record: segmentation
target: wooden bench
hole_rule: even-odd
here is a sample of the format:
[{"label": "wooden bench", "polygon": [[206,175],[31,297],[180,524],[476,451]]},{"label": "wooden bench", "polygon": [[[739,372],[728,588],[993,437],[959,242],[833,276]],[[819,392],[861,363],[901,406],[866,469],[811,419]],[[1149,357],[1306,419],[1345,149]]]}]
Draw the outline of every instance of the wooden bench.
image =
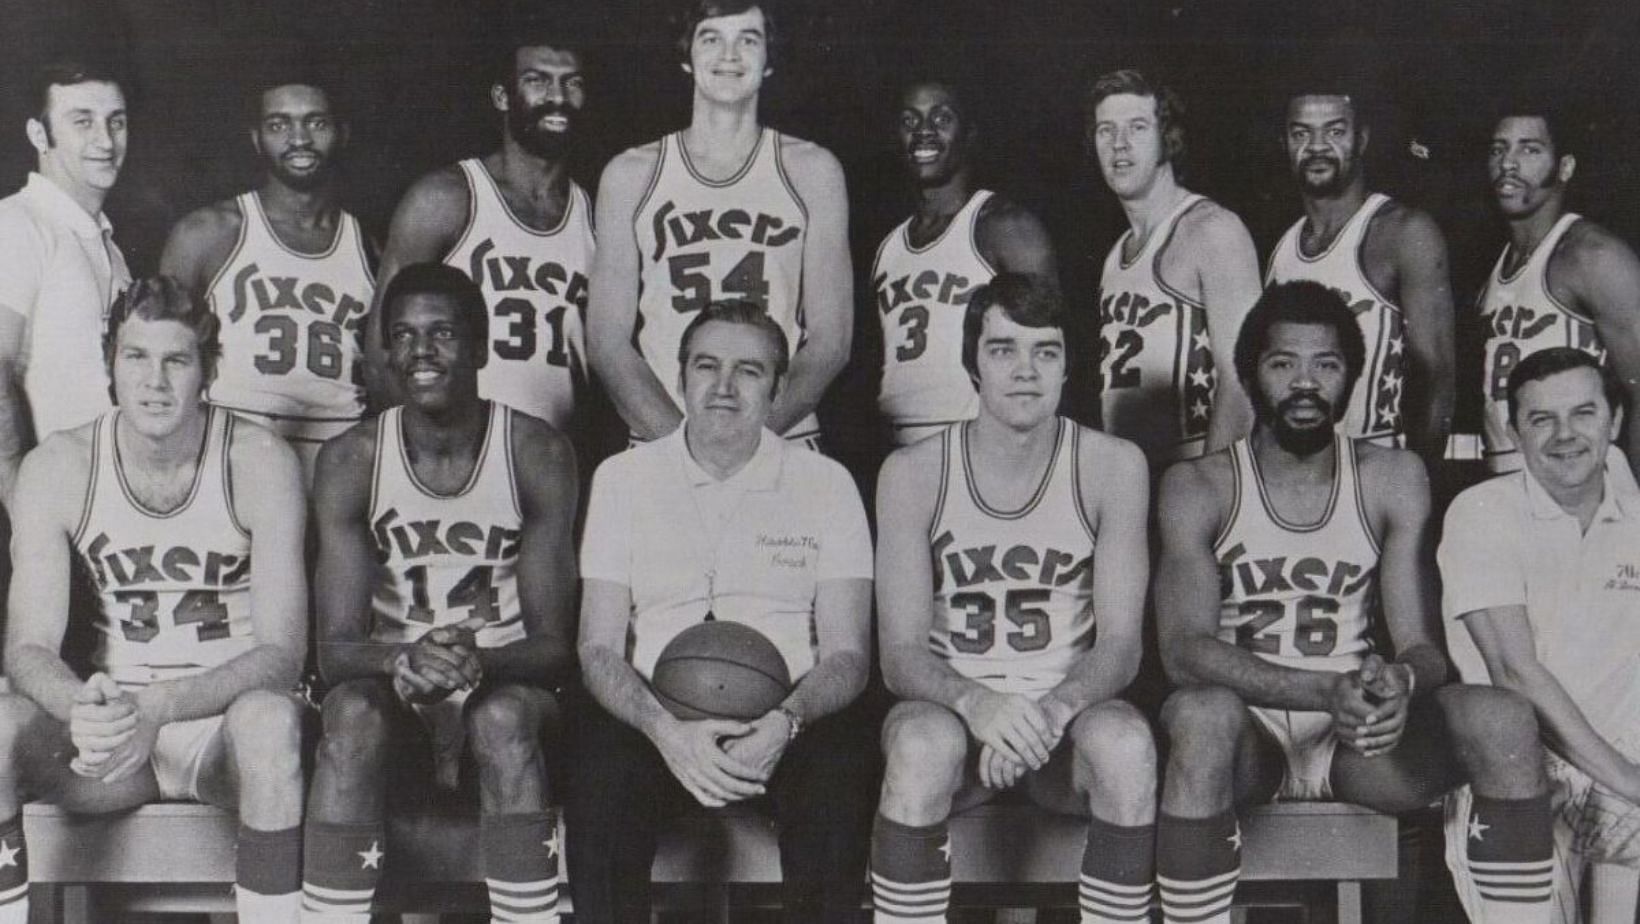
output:
[{"label": "wooden bench", "polygon": [[[122,911],[231,912],[236,820],[230,813],[197,804],[165,803],[109,816],[78,816],[38,802],[24,808],[34,900],[44,913],[35,919],[77,924],[110,918]],[[1396,820],[1358,807],[1334,803],[1292,803],[1253,809],[1243,817],[1243,881],[1336,882],[1336,920],[1341,924],[1359,924],[1361,881],[1396,875]],[[1086,827],[1078,818],[1048,814],[1027,805],[982,806],[952,819],[953,877],[961,894],[1015,895],[1012,904],[1031,904],[1051,891],[1054,904],[1072,905]],[[662,839],[653,872],[661,898],[714,901],[722,909],[733,887],[779,883],[778,849],[773,822],[752,810],[741,808],[694,815]],[[388,832],[392,851],[377,903],[384,910],[435,912],[485,908],[476,815],[431,813],[394,817]]]}]

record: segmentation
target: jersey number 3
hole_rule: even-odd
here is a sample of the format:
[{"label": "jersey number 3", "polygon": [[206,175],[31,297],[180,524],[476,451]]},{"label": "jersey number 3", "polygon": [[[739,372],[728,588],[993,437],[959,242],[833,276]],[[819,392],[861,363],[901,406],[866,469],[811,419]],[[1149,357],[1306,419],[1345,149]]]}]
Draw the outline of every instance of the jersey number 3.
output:
[{"label": "jersey number 3", "polygon": [[[1004,596],[1004,615],[1015,628],[1004,637],[1011,649],[1021,652],[1037,651],[1047,647],[1051,639],[1051,624],[1049,614],[1039,605],[1049,601],[1052,591],[1046,588],[1010,589]],[[953,594],[950,600],[951,607],[966,612],[965,631],[950,633],[952,647],[963,654],[980,655],[991,650],[996,642],[996,600],[993,595],[979,590]]]},{"label": "jersey number 3", "polygon": [[[225,638],[229,635],[229,608],[222,603],[216,591],[191,590],[183,593],[172,611],[172,623],[179,627],[195,623],[198,640],[204,642]],[[130,609],[120,623],[121,633],[127,641],[148,643],[159,634],[159,595],[155,590],[116,591],[114,595],[116,603],[129,605]]]}]

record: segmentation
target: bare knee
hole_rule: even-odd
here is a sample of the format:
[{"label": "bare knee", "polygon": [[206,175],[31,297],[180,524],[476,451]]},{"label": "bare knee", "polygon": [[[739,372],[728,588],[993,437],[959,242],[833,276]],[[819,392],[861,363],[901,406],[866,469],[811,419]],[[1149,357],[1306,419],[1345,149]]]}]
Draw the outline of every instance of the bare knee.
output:
[{"label": "bare knee", "polygon": [[1139,710],[1126,702],[1113,700],[1091,707],[1076,718],[1069,729],[1080,778],[1085,775],[1105,790],[1128,791],[1153,797],[1156,777],[1157,753],[1151,726]]},{"label": "bare knee", "polygon": [[520,692],[504,687],[468,704],[464,719],[472,751],[479,764],[506,768],[523,767],[539,749],[540,710]]},{"label": "bare knee", "polygon": [[351,681],[335,687],[326,697],[322,709],[324,734],[320,749],[321,760],[336,765],[346,766],[368,761],[380,761],[387,747],[391,733],[391,711],[397,707],[390,701],[391,694],[386,685],[375,681]]},{"label": "bare knee", "polygon": [[260,772],[281,771],[291,775],[300,773],[301,727],[301,707],[293,697],[271,691],[258,689],[244,692],[230,704],[224,716],[224,727],[236,761],[241,768],[257,768]]},{"label": "bare knee", "polygon": [[891,807],[904,809],[897,814],[924,814],[944,804],[941,816],[949,810],[949,801],[962,781],[962,771],[968,750],[967,730],[960,719],[951,711],[935,704],[924,702],[902,702],[894,707],[885,721],[882,734],[886,765],[883,805],[886,813],[900,821],[914,821],[896,816]]},{"label": "bare knee", "polygon": [[[1454,684],[1436,692],[1461,762],[1479,787],[1487,790],[1492,779],[1506,775],[1530,789],[1541,789],[1544,772],[1539,728],[1533,707],[1525,698],[1506,689],[1488,686]],[[1516,786],[1504,782],[1508,789]]]},{"label": "bare knee", "polygon": [[1180,750],[1222,752],[1230,755],[1247,728],[1248,714],[1246,705],[1234,691],[1221,686],[1197,685],[1182,688],[1173,693],[1164,704],[1161,720],[1173,749]]},{"label": "bare knee", "polygon": [[43,712],[34,702],[19,694],[0,694],[0,760],[9,765],[15,762],[18,747],[28,735],[28,727],[38,719]]}]

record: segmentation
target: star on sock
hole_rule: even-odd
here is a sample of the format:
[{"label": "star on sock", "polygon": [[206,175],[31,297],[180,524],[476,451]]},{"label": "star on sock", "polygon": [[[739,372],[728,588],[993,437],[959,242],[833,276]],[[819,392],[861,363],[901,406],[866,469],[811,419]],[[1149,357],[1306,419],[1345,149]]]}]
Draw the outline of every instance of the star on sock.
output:
[{"label": "star on sock", "polygon": [[380,863],[385,854],[380,848],[378,841],[373,840],[370,848],[366,851],[357,852],[362,861],[361,869],[371,868],[380,870]]}]

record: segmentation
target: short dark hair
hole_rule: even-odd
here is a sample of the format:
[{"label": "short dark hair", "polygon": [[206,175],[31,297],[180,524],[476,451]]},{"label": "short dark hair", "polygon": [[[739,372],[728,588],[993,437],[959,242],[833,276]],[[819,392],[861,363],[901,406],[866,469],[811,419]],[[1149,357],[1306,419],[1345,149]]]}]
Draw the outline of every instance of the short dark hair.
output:
[{"label": "short dark hair", "polygon": [[1338,60],[1322,54],[1319,59],[1300,61],[1279,76],[1281,113],[1285,125],[1285,114],[1294,99],[1309,96],[1341,97],[1348,101],[1355,129],[1371,127],[1377,120],[1378,96],[1371,74],[1372,66],[1360,60]]},{"label": "short dark hair", "polygon": [[993,307],[999,308],[1007,319],[1029,328],[1064,328],[1061,301],[1054,291],[1028,274],[1004,271],[971,292],[966,306],[963,323],[962,362],[972,381],[979,382],[978,349],[986,312]]},{"label": "short dark hair", "polygon": [[[550,17],[540,15],[530,16],[513,23],[504,34],[499,35],[493,43],[491,84],[511,87],[517,60],[519,49],[543,47],[575,54],[582,66],[586,66],[587,48],[590,43],[587,26],[580,23],[577,15],[566,12]],[[555,14],[561,12],[555,7]]]},{"label": "short dark hair", "polygon": [[1519,407],[1518,393],[1526,384],[1544,379],[1556,374],[1581,368],[1595,370],[1602,382],[1602,390],[1612,414],[1626,409],[1626,392],[1620,379],[1610,367],[1591,354],[1572,347],[1552,347],[1530,354],[1522,359],[1510,373],[1506,385],[1507,404],[1510,422],[1515,423]]},{"label": "short dark hair", "polygon": [[346,120],[337,92],[333,90],[328,80],[306,68],[292,68],[267,75],[265,79],[258,81],[254,89],[245,100],[245,117],[247,126],[254,129],[261,124],[264,101],[267,94],[277,89],[292,86],[310,87],[323,94],[332,117],[338,121]]},{"label": "short dark hair", "polygon": [[777,26],[775,14],[770,5],[773,0],[687,0],[686,4],[680,7],[676,20],[678,25],[675,47],[682,62],[687,63],[690,59],[690,51],[696,30],[700,23],[706,19],[743,13],[755,8],[761,11],[764,19],[765,43],[768,65],[773,66],[777,59],[776,49],[781,36]]},{"label": "short dark hair", "polygon": [[763,332],[771,341],[776,349],[775,371],[777,382],[783,382],[788,371],[790,360],[790,347],[786,334],[764,308],[755,303],[744,300],[716,300],[708,303],[688,324],[681,335],[677,354],[680,372],[686,367],[693,338],[697,331],[707,323],[720,322],[750,326]]},{"label": "short dark hair", "polygon": [[387,286],[381,301],[380,329],[384,342],[391,340],[391,326],[396,310],[402,301],[412,295],[438,295],[452,299],[460,310],[468,339],[479,346],[482,357],[488,357],[489,310],[482,291],[477,283],[460,270],[439,262],[422,262],[408,265],[398,272]]},{"label": "short dark hair", "polygon": [[1147,78],[1139,69],[1123,68],[1100,75],[1093,82],[1088,91],[1085,106],[1085,119],[1090,138],[1096,119],[1097,106],[1104,100],[1115,95],[1129,94],[1153,99],[1157,118],[1157,128],[1163,139],[1165,162],[1173,163],[1177,171],[1186,151],[1183,120],[1185,109],[1178,95],[1167,85]]},{"label": "short dark hair", "polygon": [[1493,132],[1504,119],[1514,117],[1539,118],[1544,121],[1556,159],[1568,155],[1577,155],[1582,151],[1584,142],[1578,119],[1556,101],[1545,96],[1531,95],[1518,95],[1505,100],[1493,109],[1493,117],[1487,128]]},{"label": "short dark hair", "polygon": [[33,72],[30,91],[35,107],[35,117],[44,127],[50,142],[50,126],[48,116],[51,87],[73,85],[90,82],[111,83],[118,87],[122,83],[112,69],[98,62],[77,58],[57,58],[42,65]]},{"label": "short dark hair", "polygon": [[[200,362],[207,382],[214,378],[221,354],[220,321],[205,300],[174,277],[162,275],[134,280],[112,303],[102,339],[102,348],[106,368],[112,374],[120,330],[132,317],[146,321],[172,321],[180,323],[192,330],[196,336]],[[112,381],[109,387],[110,399],[117,403]]]},{"label": "short dark hair", "polygon": [[1271,329],[1278,323],[1327,326],[1335,330],[1345,362],[1345,389],[1340,404],[1346,403],[1365,365],[1364,339],[1354,315],[1341,293],[1313,281],[1304,280],[1273,284],[1266,289],[1244,319],[1233,351],[1237,377],[1250,394],[1256,391],[1258,364],[1269,343]]}]

